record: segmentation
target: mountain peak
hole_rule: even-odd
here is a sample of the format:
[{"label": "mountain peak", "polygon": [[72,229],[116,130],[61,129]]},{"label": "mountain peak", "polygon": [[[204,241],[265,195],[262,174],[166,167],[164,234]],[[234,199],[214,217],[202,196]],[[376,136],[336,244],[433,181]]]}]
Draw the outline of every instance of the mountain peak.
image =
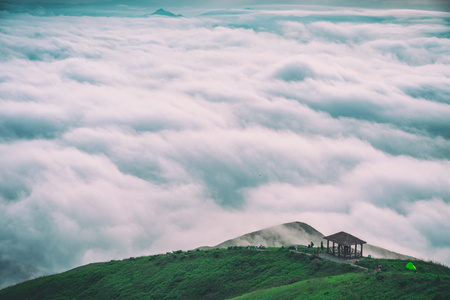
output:
[{"label": "mountain peak", "polygon": [[278,247],[296,244],[301,244],[305,245],[310,243],[311,241],[319,245],[324,236],[324,235],[309,225],[301,222],[292,222],[278,225],[253,232],[244,235],[224,242],[215,247],[224,248],[232,246],[262,245],[268,247]]},{"label": "mountain peak", "polygon": [[[213,247],[202,247],[206,249],[211,248],[226,248],[232,246],[245,246],[252,245],[257,246],[261,245],[267,247],[276,247],[296,245],[307,245],[311,242],[318,246],[323,242],[324,235],[308,224],[300,222],[291,222],[274,226],[242,235],[236,238],[228,240],[220,244]],[[364,253],[373,257],[392,259],[416,259],[413,257],[398,253],[379,247],[369,244],[364,244]]]},{"label": "mountain peak", "polygon": [[169,11],[165,10],[162,8],[161,8],[157,10],[150,15],[158,15],[170,17],[184,17],[180,14],[176,15],[173,13]]}]

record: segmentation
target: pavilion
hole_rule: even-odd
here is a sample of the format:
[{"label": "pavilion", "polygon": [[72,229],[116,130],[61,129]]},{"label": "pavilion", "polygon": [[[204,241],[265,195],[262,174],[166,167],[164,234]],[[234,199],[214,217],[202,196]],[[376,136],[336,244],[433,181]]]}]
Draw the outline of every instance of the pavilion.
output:
[{"label": "pavilion", "polygon": [[[327,240],[327,253],[332,254],[339,257],[348,258],[355,258],[363,256],[363,244],[366,244],[366,242],[352,235],[342,231],[335,234],[323,238]],[[330,248],[330,242],[334,243]],[[360,245],[359,250],[358,245]]]}]

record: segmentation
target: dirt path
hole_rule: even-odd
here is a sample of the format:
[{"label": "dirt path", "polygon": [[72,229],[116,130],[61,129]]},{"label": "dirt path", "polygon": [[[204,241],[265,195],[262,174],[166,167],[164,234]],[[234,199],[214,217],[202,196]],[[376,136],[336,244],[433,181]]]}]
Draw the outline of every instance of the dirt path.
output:
[{"label": "dirt path", "polygon": [[[356,267],[366,270],[369,270],[365,267],[363,267],[355,264],[356,260],[357,261],[359,260],[354,258],[352,259],[346,259],[340,258],[330,254],[326,253],[320,253],[314,255],[322,259],[325,259],[339,263],[344,263],[349,264]],[[303,252],[305,251],[294,250],[290,250],[297,253],[301,253],[312,256],[314,254],[308,253]]]},{"label": "dirt path", "polygon": [[362,269],[369,270],[365,267],[363,267],[355,264],[356,260],[357,261],[359,260],[354,258],[352,259],[347,259],[339,258],[333,255],[326,253],[322,253],[318,254],[318,256],[323,259],[325,259],[336,262],[341,263],[346,263]]}]

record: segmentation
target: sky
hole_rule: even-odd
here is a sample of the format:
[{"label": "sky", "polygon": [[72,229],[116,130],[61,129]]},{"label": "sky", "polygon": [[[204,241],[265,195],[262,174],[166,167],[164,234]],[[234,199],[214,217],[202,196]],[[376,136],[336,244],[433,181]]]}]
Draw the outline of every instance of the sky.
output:
[{"label": "sky", "polygon": [[401,253],[450,265],[450,46],[450,14],[443,9],[392,8],[383,2],[376,8],[343,6],[271,5],[216,7],[173,5],[169,11],[185,16],[177,18],[151,15],[155,7],[118,3],[103,5],[61,5],[2,3],[0,14],[0,288],[38,276],[60,272],[92,262],[156,254],[216,244],[258,229],[294,221],[305,222],[326,235],[344,230],[372,244]]}]

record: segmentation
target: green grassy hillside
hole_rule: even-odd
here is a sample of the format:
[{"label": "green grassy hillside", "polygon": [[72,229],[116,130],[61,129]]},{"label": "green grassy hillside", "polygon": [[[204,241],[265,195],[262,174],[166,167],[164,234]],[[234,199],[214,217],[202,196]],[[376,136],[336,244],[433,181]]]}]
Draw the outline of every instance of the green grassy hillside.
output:
[{"label": "green grassy hillside", "polygon": [[[258,250],[251,250],[241,247],[231,247],[227,249],[216,249],[204,251],[178,251],[168,254],[91,264],[59,274],[38,278],[1,290],[0,299],[83,299],[87,298],[104,299],[225,299],[240,296],[252,299],[270,298],[274,299],[313,298],[370,297],[381,298],[402,296],[410,299],[413,295],[429,299],[450,298],[450,269],[443,266],[422,262],[414,262],[419,272],[415,273],[404,268],[406,262],[394,260],[390,261],[364,260],[358,263],[371,269],[365,269],[318,259],[313,256],[300,253],[295,253],[285,248]],[[381,272],[375,272],[371,267],[379,263],[387,268]]]},{"label": "green grassy hillside", "polygon": [[[429,262],[417,261],[413,262],[419,272],[413,272],[405,268],[407,261],[395,260],[364,259],[357,264],[363,266],[371,268],[364,273],[348,273],[340,275],[317,278],[301,281],[288,285],[261,290],[243,295],[234,299],[450,299],[450,269],[444,266],[434,264]],[[382,265],[382,272],[375,271],[375,265]]]}]

